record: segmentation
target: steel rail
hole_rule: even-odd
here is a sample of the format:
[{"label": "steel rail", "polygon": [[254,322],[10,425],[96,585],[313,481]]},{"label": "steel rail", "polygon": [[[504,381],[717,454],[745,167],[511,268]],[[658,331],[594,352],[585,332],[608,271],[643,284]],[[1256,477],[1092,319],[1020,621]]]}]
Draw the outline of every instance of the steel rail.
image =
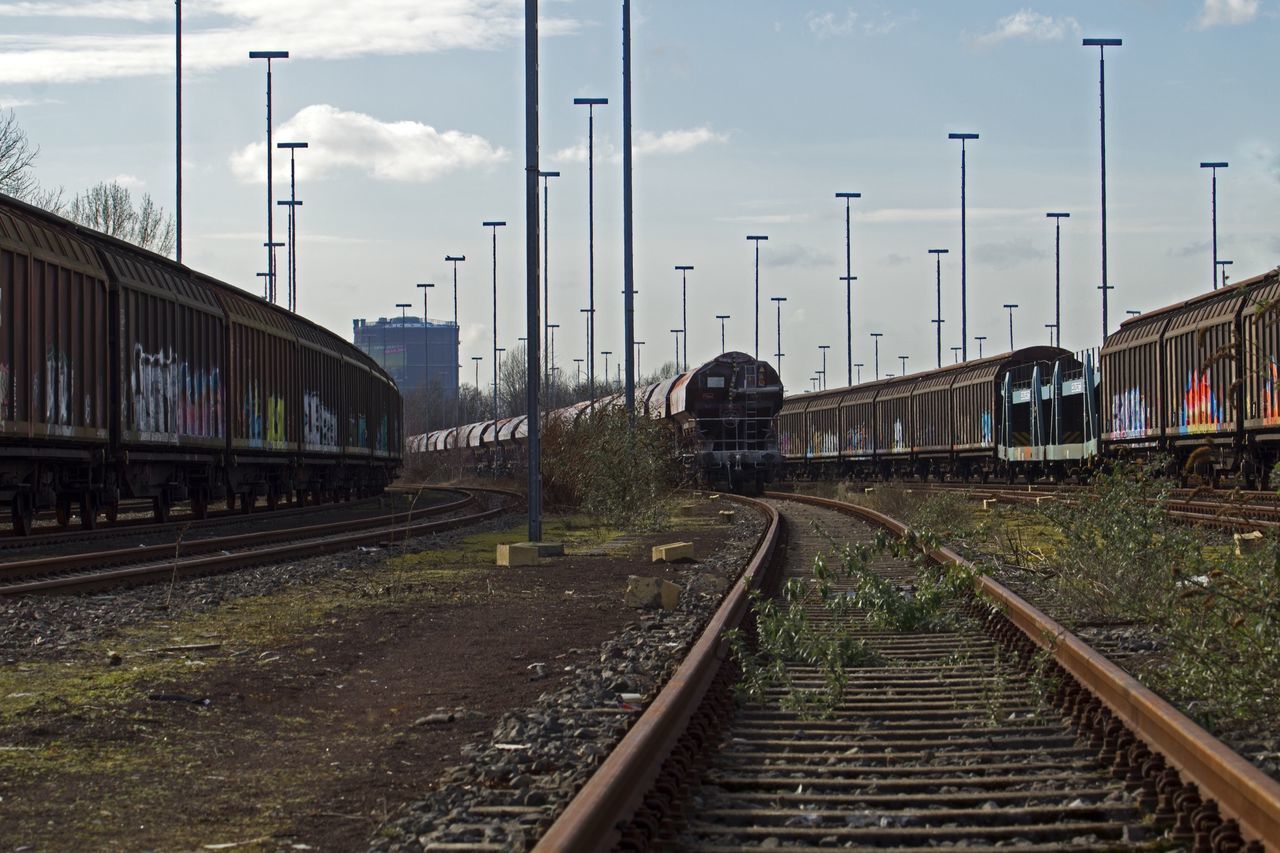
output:
[{"label": "steel rail", "polygon": [[[998,582],[984,575],[976,579],[977,592],[997,605],[1003,614],[1037,646],[1049,652],[1059,665],[1095,695],[1143,741],[1218,804],[1227,817],[1237,819],[1245,838],[1256,838],[1272,850],[1280,849],[1280,785],[1156,694],[1034,606]],[[872,509],[823,498],[769,492],[770,497],[821,506],[868,520],[901,535],[908,527]],[[972,567],[971,563],[945,546],[929,554],[937,562]]]},{"label": "steel rail", "polygon": [[[230,554],[223,553],[193,558],[180,555],[162,562],[111,570],[38,579],[0,586],[0,595],[19,595],[40,592],[95,589],[130,583],[216,573],[250,566],[327,554],[370,543],[379,544],[406,540],[410,537],[444,532],[500,516],[513,507],[509,504],[465,516],[437,521],[406,522],[401,526],[389,527],[385,526],[279,545],[255,548]],[[493,489],[483,490],[523,501],[522,496]]]},{"label": "steel rail", "polygon": [[769,519],[748,566],[728,594],[677,671],[536,845],[534,851],[591,851],[611,849],[620,837],[619,827],[636,812],[701,701],[728,652],[723,637],[725,631],[738,625],[747,611],[750,591],[764,585],[782,529],[779,513],[771,506],[751,499],[734,497],[735,501],[759,509]]}]

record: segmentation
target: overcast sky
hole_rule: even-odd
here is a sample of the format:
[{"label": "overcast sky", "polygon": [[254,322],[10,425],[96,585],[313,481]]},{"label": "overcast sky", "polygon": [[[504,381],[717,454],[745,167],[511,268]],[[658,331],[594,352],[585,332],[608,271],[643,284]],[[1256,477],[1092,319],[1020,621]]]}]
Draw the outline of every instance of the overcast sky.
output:
[{"label": "overcast sky", "polygon": [[[1062,240],[1064,346],[1097,346],[1100,336],[1098,50],[1081,47],[1081,36],[1122,36],[1125,45],[1107,50],[1108,215],[1113,329],[1125,309],[1152,309],[1210,287],[1209,175],[1200,160],[1229,160],[1218,182],[1220,251],[1237,278],[1265,272],[1280,260],[1280,123],[1274,101],[1278,0],[1083,0],[1075,2],[792,2],[788,0],[636,0],[633,4],[637,324],[644,370],[673,357],[672,329],[680,326],[678,264],[690,264],[689,344],[694,363],[719,351],[718,313],[728,313],[728,347],[752,351],[752,248],[747,233],[768,234],[761,248],[761,353],[776,351],[773,296],[787,296],[782,315],[783,376],[789,387],[806,387],[827,343],[832,386],[845,377],[844,208],[835,191],[859,191],[853,219],[854,361],[871,362],[871,331],[882,332],[881,371],[934,365],[934,246],[951,249],[943,264],[944,351],[959,343],[960,151],[949,130],[981,133],[968,147],[969,332],[1007,346],[1006,302],[1016,302],[1017,343],[1045,343],[1052,317],[1053,225],[1045,211],[1067,211]],[[506,0],[204,0],[185,9],[185,261],[247,290],[257,290],[265,236],[265,67],[248,50],[288,49],[292,58],[274,63],[275,141],[309,141],[299,158],[301,312],[350,339],[352,318],[388,315],[397,301],[421,304],[416,282],[435,281],[432,318],[451,318],[446,252],[468,256],[459,273],[464,362],[489,352],[492,268],[486,219],[507,219],[498,241],[499,345],[511,346],[524,330],[522,3]],[[73,191],[116,177],[172,208],[174,191],[173,4],[167,0],[27,0],[0,3],[0,105],[11,107],[40,151],[40,180]],[[560,364],[583,354],[586,293],[586,113],[574,96],[609,97],[596,122],[596,279],[599,350],[622,350],[620,3],[542,0],[542,167],[565,173],[550,186],[551,296]],[[277,198],[288,189],[287,158],[276,156]]]}]

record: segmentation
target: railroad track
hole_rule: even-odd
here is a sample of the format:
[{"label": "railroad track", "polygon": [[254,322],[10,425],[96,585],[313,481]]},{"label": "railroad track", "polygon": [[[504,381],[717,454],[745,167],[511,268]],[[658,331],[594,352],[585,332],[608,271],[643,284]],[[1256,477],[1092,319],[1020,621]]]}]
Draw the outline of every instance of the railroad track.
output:
[{"label": "railroad track", "polygon": [[[919,850],[950,843],[972,849],[1090,849],[1170,843],[1199,851],[1280,847],[1280,786],[1036,609],[989,578],[980,578],[967,608],[975,627],[928,634],[883,631],[855,621],[859,636],[880,655],[878,661],[851,670],[841,702],[828,720],[805,720],[781,707],[779,690],[767,694],[763,703],[734,709],[734,665],[727,658],[723,632],[744,619],[750,587],[776,588],[785,576],[805,575],[823,541],[805,531],[815,518],[842,539],[870,539],[874,524],[902,532],[900,525],[869,510],[816,498],[772,494],[771,525],[754,560],[676,674],[543,837],[537,850],[645,849],[671,846],[712,851],[776,845],[797,849],[850,845]],[[904,562],[880,557],[872,567],[891,579],[915,574]],[[792,662],[787,672],[800,686],[817,684],[818,672]],[[930,556],[937,561],[962,562],[943,548]],[[787,548],[778,550],[778,530],[792,531]]]},{"label": "railroad track", "polygon": [[[441,504],[377,517],[279,529],[178,543],[48,557],[0,563],[0,596],[80,591],[227,571],[244,567],[298,559],[346,550],[363,545],[393,545],[408,538],[456,529],[501,515],[523,498],[513,493],[491,489],[441,490],[456,493],[456,499]],[[499,505],[439,521],[434,518],[474,507],[479,493],[496,496]]]}]

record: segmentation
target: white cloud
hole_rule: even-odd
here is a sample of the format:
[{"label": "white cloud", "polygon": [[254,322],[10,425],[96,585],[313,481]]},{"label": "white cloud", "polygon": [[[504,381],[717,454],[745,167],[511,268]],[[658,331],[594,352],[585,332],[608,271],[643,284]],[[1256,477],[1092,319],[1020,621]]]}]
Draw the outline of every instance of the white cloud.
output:
[{"label": "white cloud", "polygon": [[[707,144],[726,142],[729,136],[713,131],[708,125],[699,128],[681,129],[659,132],[641,131],[637,133],[633,142],[633,152],[635,156],[682,154]],[[563,163],[585,163],[589,155],[586,139],[552,153],[551,160]],[[621,163],[621,152],[609,138],[598,136],[594,142],[594,154],[597,162]]]},{"label": "white cloud", "polygon": [[1201,29],[1220,25],[1237,25],[1247,23],[1255,19],[1259,10],[1260,0],[1205,0],[1198,24]]},{"label": "white cloud", "polygon": [[145,181],[134,175],[121,173],[110,179],[110,182],[113,182],[127,189],[136,189],[140,190],[145,187]]},{"label": "white cloud", "polygon": [[13,109],[44,104],[59,103],[59,101],[42,98],[26,98],[0,95],[0,109]]},{"label": "white cloud", "polygon": [[877,16],[864,16],[852,9],[847,9],[843,16],[833,12],[818,14],[812,11],[807,14],[806,21],[811,32],[820,39],[849,36],[860,32],[865,35],[886,35],[904,24],[918,20],[918,13],[913,11],[905,15],[896,15],[885,9]]},{"label": "white cloud", "polygon": [[[372,55],[403,55],[457,49],[493,50],[507,47],[523,33],[523,3],[519,0],[372,0],[318,3],[313,0],[206,0],[184,17],[183,61],[185,71],[207,71],[248,63],[248,49],[286,47],[294,58],[335,59]],[[66,82],[173,73],[173,38],[171,33],[65,32],[67,20],[167,20],[173,11],[170,2],[111,0],[87,0],[83,2],[27,2],[0,5],[0,16],[21,19],[58,18],[54,31],[0,36],[0,83]],[[554,36],[576,31],[578,24],[574,19],[546,16],[539,23],[540,36]]]},{"label": "white cloud", "polygon": [[974,38],[974,43],[987,46],[1013,39],[1026,39],[1038,41],[1048,41],[1059,40],[1069,34],[1080,34],[1081,28],[1077,21],[1071,17],[1055,18],[1035,12],[1029,9],[1024,9],[999,19],[994,30]]},{"label": "white cloud", "polygon": [[[341,110],[329,104],[307,106],[278,128],[274,138],[284,141],[295,139],[308,141],[310,148],[297,154],[298,171],[301,177],[315,179],[343,170],[364,171],[376,179],[411,182],[429,182],[447,173],[461,169],[492,166],[508,159],[509,152],[490,143],[482,137],[454,130],[442,131],[414,121],[385,122],[365,114]],[[231,169],[240,181],[265,183],[266,142],[254,142],[231,156]],[[276,161],[281,162],[282,156],[277,152]]]}]

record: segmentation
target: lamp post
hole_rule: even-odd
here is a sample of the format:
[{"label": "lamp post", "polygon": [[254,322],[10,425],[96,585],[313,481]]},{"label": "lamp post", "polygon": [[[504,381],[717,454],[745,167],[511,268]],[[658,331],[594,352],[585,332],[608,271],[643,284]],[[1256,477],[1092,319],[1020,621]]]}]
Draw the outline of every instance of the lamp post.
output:
[{"label": "lamp post", "polygon": [[[458,299],[457,264],[466,260],[464,255],[456,256],[446,255],[445,261],[453,264],[453,320],[455,331],[455,354],[454,361],[457,366],[456,370],[460,370],[460,328],[458,322]],[[455,376],[455,384],[460,390],[460,377]],[[455,403],[458,398],[455,394]]]},{"label": "lamp post", "polygon": [[1014,352],[1013,316],[1014,309],[1019,308],[1018,304],[1013,304],[1007,303],[1002,306],[1009,311],[1009,322],[1010,344],[1010,352]]},{"label": "lamp post", "polygon": [[286,247],[286,243],[279,241],[267,242],[262,245],[267,248],[269,264],[268,271],[269,299],[274,305],[275,299],[276,257],[276,248]]},{"label": "lamp post", "polygon": [[605,362],[604,367],[604,376],[606,388],[610,387],[609,386],[608,358],[612,353],[612,351],[602,351],[601,353],[604,357]]},{"label": "lamp post", "polygon": [[[634,341],[634,354],[635,368],[638,375],[639,372],[639,358],[640,348],[647,342],[643,341]],[[618,369],[621,370],[622,365],[618,365]]]},{"label": "lamp post", "polygon": [[1221,287],[1226,287],[1228,279],[1227,278],[1227,271],[1226,267],[1233,264],[1233,260],[1217,260],[1215,263],[1215,267],[1221,268]]},{"label": "lamp post", "polygon": [[818,345],[819,350],[821,351],[822,365],[822,369],[821,374],[823,378],[823,387],[825,390],[826,384],[827,356],[827,351],[830,347],[830,345]]},{"label": "lamp post", "polygon": [[182,265],[183,234],[182,205],[182,18],[182,0],[175,0],[175,82],[176,86],[175,101],[175,128],[176,202],[175,209],[176,229],[176,263]]},{"label": "lamp post", "polygon": [[471,358],[475,365],[475,387],[477,391],[479,391],[478,378],[479,366],[483,356],[472,356]]},{"label": "lamp post", "polygon": [[573,104],[587,106],[589,119],[588,128],[588,243],[589,254],[588,261],[588,298],[587,368],[589,395],[594,400],[594,221],[594,106],[608,104],[608,98],[574,98]]},{"label": "lamp post", "polygon": [[953,353],[953,364],[959,364],[959,355],[961,350],[961,346],[953,346],[950,348]]},{"label": "lamp post", "polygon": [[846,203],[845,231],[846,255],[846,274],[840,279],[846,283],[846,329],[847,345],[848,379],[849,385],[853,384],[851,285],[856,280],[851,271],[851,199],[861,197],[861,192],[836,192],[835,197],[844,199]]},{"label": "lamp post", "polygon": [[880,376],[878,356],[879,344],[879,340],[883,335],[883,333],[875,332],[871,332],[870,334],[874,341],[874,369],[876,380],[879,380]]},{"label": "lamp post", "polygon": [[1049,332],[1049,346],[1053,346],[1054,342],[1054,331],[1056,328],[1056,324],[1051,323],[1047,323],[1043,325]]},{"label": "lamp post", "polygon": [[753,241],[755,246],[755,294],[754,298],[755,330],[754,357],[758,363],[759,356],[759,242],[768,240],[768,237],[764,235],[748,235],[747,239]]},{"label": "lamp post", "polygon": [[1224,161],[1201,162],[1199,167],[1211,169],[1211,214],[1212,236],[1212,268],[1211,283],[1214,289],[1218,289],[1218,247],[1216,213],[1216,173],[1219,168],[1227,168],[1229,164]]},{"label": "lamp post", "polygon": [[[550,365],[549,369],[551,376],[553,381],[556,368],[554,364],[555,356],[555,330],[559,328],[561,324],[547,324],[549,361]],[[554,398],[555,392],[555,384],[552,380],[548,385]],[[554,408],[555,402],[553,398],[548,404]]]},{"label": "lamp post", "polygon": [[1141,313],[1141,311],[1133,309],[1127,309],[1125,313],[1129,316],[1139,316]]},{"label": "lamp post", "polygon": [[716,319],[720,320],[721,326],[721,353],[725,353],[725,321],[731,318],[731,315],[724,314],[726,315],[715,315]]},{"label": "lamp post", "polygon": [[[273,222],[274,216],[272,162],[272,61],[276,59],[287,59],[290,54],[286,51],[249,51],[249,59],[265,59],[267,64],[266,74],[267,134],[267,244],[274,244]],[[273,304],[276,298],[275,271],[273,252],[268,249],[268,298]]]},{"label": "lamp post", "polygon": [[975,336],[975,340],[978,342],[979,352],[979,358],[983,358],[983,343],[987,338],[987,336]]},{"label": "lamp post", "polygon": [[[687,321],[687,273],[695,268],[691,265],[676,265],[674,269],[681,272],[682,276],[682,324],[684,336],[684,371],[688,372],[687,333],[688,324]],[[676,365],[677,372],[679,372],[679,358]]]},{"label": "lamp post", "polygon": [[[496,236],[497,228],[506,226],[506,222],[491,220],[482,222],[482,227],[491,227],[492,241],[493,297],[493,312],[492,345],[494,353],[492,410],[495,434],[495,441],[497,432],[498,410],[497,392],[499,363],[497,342],[498,338],[497,317],[497,284],[496,261]],[[495,463],[493,475],[496,480],[497,474],[497,466]]]},{"label": "lamp post", "polygon": [[289,214],[287,229],[289,246],[287,258],[287,282],[288,288],[287,301],[288,309],[297,312],[296,292],[297,284],[296,268],[297,264],[296,231],[297,213],[296,208],[302,206],[302,202],[296,199],[296,165],[295,154],[298,149],[305,149],[310,146],[305,142],[283,142],[277,144],[277,148],[288,150],[290,154],[290,201],[279,201],[278,205],[287,206]]},{"label": "lamp post", "polygon": [[941,312],[941,256],[950,250],[943,248],[928,249],[929,254],[934,254],[936,259],[937,316],[932,322],[936,324],[937,367],[941,369],[941,354],[942,350],[941,335],[941,326],[944,322]]},{"label": "lamp post", "polygon": [[864,363],[855,363],[854,366],[857,371],[857,383],[860,384],[861,382],[861,369],[865,366]]},{"label": "lamp post", "polygon": [[677,375],[681,372],[680,367],[680,335],[683,330],[681,329],[671,329],[675,340],[675,361],[673,367],[673,374]]},{"label": "lamp post", "polygon": [[[543,279],[544,301],[544,315],[543,322],[548,330],[550,329],[550,318],[549,297],[550,291],[549,268],[549,178],[562,176],[559,171],[539,171],[539,176],[543,178]],[[545,371],[549,381],[553,371],[549,354],[550,348],[548,343],[544,342],[544,357]]]},{"label": "lamp post", "polygon": [[401,362],[402,360],[400,375],[398,379],[399,382],[406,382],[408,369],[407,359],[406,330],[407,321],[406,316],[406,310],[410,307],[412,307],[411,303],[396,303],[396,307],[401,309],[402,313],[401,334]]},{"label": "lamp post", "polygon": [[581,386],[581,371],[584,360],[583,358],[574,358],[573,360],[576,366],[575,387]]},{"label": "lamp post", "polygon": [[1058,346],[1061,347],[1060,281],[1060,230],[1061,220],[1070,216],[1068,212],[1047,212],[1045,217],[1054,219],[1055,229],[1055,314],[1054,327]]},{"label": "lamp post", "polygon": [[776,354],[777,364],[777,371],[781,380],[781,359],[783,354],[781,348],[781,325],[780,318],[781,304],[788,299],[785,297],[776,297],[771,297],[771,301],[775,302],[777,313],[777,350]]},{"label": "lamp post", "polygon": [[906,363],[908,359],[908,355],[899,355],[898,357],[901,361],[901,370],[900,375],[905,377],[906,373]]},{"label": "lamp post", "polygon": [[428,300],[428,290],[435,287],[434,283],[419,283],[415,285],[423,291],[424,307],[423,321],[424,375],[423,398],[424,426],[424,431],[428,431],[429,427],[425,426],[428,413],[427,409],[429,396],[429,338],[428,327],[429,323]]},{"label": "lamp post", "polygon": [[953,132],[948,134],[948,139],[959,140],[962,148],[961,171],[961,275],[962,281],[961,298],[962,315],[961,319],[962,347],[962,360],[967,361],[967,215],[966,184],[967,175],[966,152],[967,141],[979,139],[978,133],[967,133]]},{"label": "lamp post", "polygon": [[270,277],[270,272],[259,272],[255,273],[256,277],[263,278],[264,280],[264,287],[263,298],[267,299],[269,295]]},{"label": "lamp post", "polygon": [[1102,339],[1105,340],[1108,332],[1108,292],[1111,288],[1108,281],[1107,228],[1105,122],[1105,48],[1122,46],[1122,40],[1118,38],[1086,38],[1082,40],[1082,46],[1099,48],[1100,135],[1101,167],[1101,252],[1102,283],[1099,288],[1102,292]]}]

